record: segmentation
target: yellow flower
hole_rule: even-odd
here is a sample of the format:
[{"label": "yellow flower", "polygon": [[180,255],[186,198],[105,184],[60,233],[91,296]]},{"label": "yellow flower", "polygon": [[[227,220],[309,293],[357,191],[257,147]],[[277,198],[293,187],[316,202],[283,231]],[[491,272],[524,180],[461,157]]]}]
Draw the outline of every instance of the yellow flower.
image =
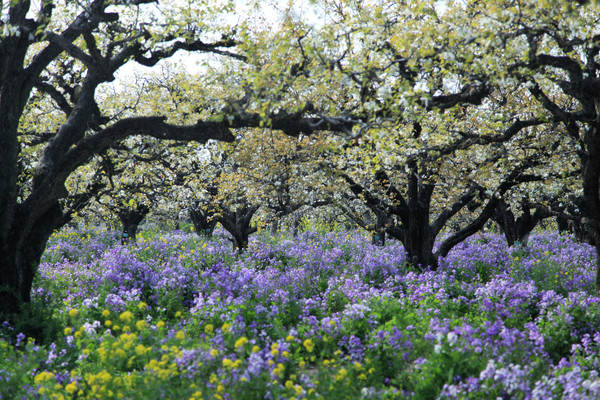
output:
[{"label": "yellow flower", "polygon": [[286,341],[289,342],[291,342],[295,340],[295,337],[293,335],[289,335],[286,337]]},{"label": "yellow flower", "polygon": [[185,333],[182,331],[178,331],[176,334],[176,338],[179,340],[181,340],[185,339]]},{"label": "yellow flower", "polygon": [[344,380],[347,376],[348,374],[346,369],[345,368],[341,368],[338,372],[338,373],[335,377],[335,378],[337,381]]},{"label": "yellow flower", "polygon": [[213,358],[217,358],[216,357],[218,354],[218,350],[214,349],[211,349],[209,353]]},{"label": "yellow flower", "polygon": [[136,323],[136,327],[139,331],[143,330],[146,326],[146,321],[144,320],[138,320]]},{"label": "yellow flower", "polygon": [[273,371],[273,374],[280,377],[283,376],[284,370],[285,372],[285,367],[282,363],[278,363],[276,367]]},{"label": "yellow flower", "polygon": [[177,311],[175,314],[175,317],[178,318],[182,318],[182,314],[181,311]]},{"label": "yellow flower", "polygon": [[78,388],[76,382],[73,381],[66,385],[65,388],[66,392],[72,395],[73,394],[78,390]]},{"label": "yellow flower", "polygon": [[147,309],[147,304],[144,302],[140,302],[138,306],[138,309],[143,311]]},{"label": "yellow flower", "polygon": [[101,315],[106,318],[107,317],[111,316],[110,315],[110,311],[106,309],[103,310]]},{"label": "yellow flower", "polygon": [[214,326],[212,324],[208,324],[206,325],[204,330],[206,334],[212,334],[214,330]]},{"label": "yellow flower", "polygon": [[66,327],[64,330],[64,335],[67,336],[71,334],[72,332],[72,328],[70,327]]},{"label": "yellow flower", "polygon": [[156,323],[156,327],[159,329],[163,328],[165,327],[165,323],[163,321],[159,321]]},{"label": "yellow flower", "polygon": [[130,311],[126,311],[122,313],[121,313],[119,317],[121,321],[126,322],[127,322],[132,319],[133,315]]},{"label": "yellow flower", "polygon": [[271,347],[271,353],[273,356],[277,356],[279,354],[278,345],[277,343],[273,343]]},{"label": "yellow flower", "polygon": [[288,389],[290,389],[294,388],[294,385],[292,381],[291,380],[287,380],[285,383],[285,387]]},{"label": "yellow flower", "polygon": [[70,310],[69,311],[69,316],[74,318],[75,317],[77,316],[79,312],[78,313],[78,309],[72,309]]},{"label": "yellow flower", "polygon": [[39,373],[34,377],[34,383],[37,385],[41,384],[50,380],[54,378],[55,377],[54,373],[46,371],[43,371]]},{"label": "yellow flower", "polygon": [[222,332],[226,333],[230,331],[231,327],[231,325],[227,323],[224,323],[222,326]]},{"label": "yellow flower", "polygon": [[106,320],[104,324],[106,325],[104,326],[110,327],[112,325],[112,321],[108,320]]},{"label": "yellow flower", "polygon": [[242,347],[246,344],[248,343],[248,339],[245,337],[241,337],[235,342],[234,347],[237,348]]},{"label": "yellow flower", "polygon": [[260,347],[258,345],[254,345],[252,349],[252,352],[255,353],[259,352],[260,351]]},{"label": "yellow flower", "polygon": [[148,347],[143,346],[145,345],[139,344],[135,347],[135,351],[137,355],[143,355],[147,353],[147,352],[152,348]]},{"label": "yellow flower", "polygon": [[306,349],[309,353],[313,351],[315,346],[311,339],[310,338],[305,340],[304,340],[303,344]]},{"label": "yellow flower", "polygon": [[202,400],[202,392],[200,391],[196,391],[189,400]]},{"label": "yellow flower", "polygon": [[97,349],[97,351],[99,355],[101,360],[104,362],[107,360],[108,356],[108,354],[105,348],[101,347]]}]

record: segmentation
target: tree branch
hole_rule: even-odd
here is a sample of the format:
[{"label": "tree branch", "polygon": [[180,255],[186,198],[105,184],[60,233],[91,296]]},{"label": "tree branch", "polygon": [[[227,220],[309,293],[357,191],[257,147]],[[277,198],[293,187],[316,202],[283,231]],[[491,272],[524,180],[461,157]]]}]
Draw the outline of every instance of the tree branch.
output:
[{"label": "tree branch", "polygon": [[220,123],[208,121],[198,121],[195,125],[187,126],[172,125],[165,122],[166,117],[142,117],[130,118],[118,121],[111,126],[84,138],[63,157],[62,168],[72,170],[83,164],[94,154],[101,152],[110,147],[115,143],[129,136],[138,135],[151,136],[160,139],[187,141],[195,141],[205,143],[211,139],[220,141],[231,142],[235,139],[226,123]]}]

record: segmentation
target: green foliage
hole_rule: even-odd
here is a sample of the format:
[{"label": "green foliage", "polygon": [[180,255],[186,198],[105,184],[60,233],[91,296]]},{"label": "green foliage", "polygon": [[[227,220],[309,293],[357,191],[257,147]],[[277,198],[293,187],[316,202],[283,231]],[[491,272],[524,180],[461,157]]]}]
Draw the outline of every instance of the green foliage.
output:
[{"label": "green foliage", "polygon": [[443,386],[454,382],[455,378],[470,376],[479,376],[480,372],[484,369],[487,363],[486,359],[475,353],[471,352],[464,352],[459,349],[455,349],[451,344],[444,340],[440,348],[428,355],[428,360],[417,366],[414,371],[409,372],[404,372],[399,378],[400,383],[405,389],[415,393],[416,398],[427,400],[437,399]]},{"label": "green foliage", "polygon": [[548,339],[544,342],[544,348],[554,362],[558,362],[563,358],[569,357],[573,350],[573,345],[578,344],[583,337],[592,335],[600,329],[600,305],[596,303],[588,305],[578,304],[575,302],[571,302],[568,306],[559,306],[555,309],[549,309],[544,311],[540,317],[540,332],[544,334]]},{"label": "green foliage", "polygon": [[11,379],[6,379],[0,387],[0,395],[4,398],[25,398],[31,393],[34,386],[31,377],[32,372],[39,368],[46,359],[48,353],[44,350],[39,352],[39,347],[33,339],[27,339],[18,345],[10,342],[5,338],[0,338],[0,369],[5,374],[10,370]]},{"label": "green foliage", "polygon": [[10,323],[7,329],[0,329],[5,333],[15,342],[17,339],[17,335],[22,335],[33,340],[37,343],[43,345],[48,345],[56,341],[62,329],[64,322],[62,318],[58,315],[59,305],[54,302],[49,298],[44,299],[37,299],[31,302],[22,304],[18,314],[9,317]]}]

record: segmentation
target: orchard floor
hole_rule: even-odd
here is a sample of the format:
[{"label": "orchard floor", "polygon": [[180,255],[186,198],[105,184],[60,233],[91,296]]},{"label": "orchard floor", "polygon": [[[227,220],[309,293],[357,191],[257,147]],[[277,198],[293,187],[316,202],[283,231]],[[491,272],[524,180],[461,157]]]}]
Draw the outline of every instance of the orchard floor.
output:
[{"label": "orchard floor", "polygon": [[223,233],[210,240],[178,231],[168,234],[144,233],[137,243],[123,246],[112,233],[92,231],[64,231],[52,237],[38,274],[32,306],[11,326],[5,323],[0,338],[0,395],[2,399],[318,399],[360,398],[365,399],[600,399],[600,299],[593,294],[595,250],[556,233],[534,234],[527,245],[508,248],[500,235],[480,234],[454,249],[436,271],[418,271],[406,264],[402,246],[394,241],[377,248],[358,232],[319,233],[307,232],[295,238],[256,236],[245,254],[233,253]]}]

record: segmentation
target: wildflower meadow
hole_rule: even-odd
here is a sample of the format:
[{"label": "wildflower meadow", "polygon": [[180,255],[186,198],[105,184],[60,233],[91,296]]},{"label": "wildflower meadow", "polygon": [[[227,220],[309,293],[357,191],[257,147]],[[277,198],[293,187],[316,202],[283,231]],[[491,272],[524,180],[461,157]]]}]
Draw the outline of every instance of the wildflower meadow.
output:
[{"label": "wildflower meadow", "polygon": [[454,249],[436,271],[421,271],[406,263],[403,247],[392,240],[384,246],[373,246],[361,232],[306,232],[297,237],[255,235],[245,253],[234,252],[222,232],[207,240],[189,232],[143,232],[136,243],[122,245],[114,232],[64,230],[52,236],[36,279],[33,300],[21,319],[2,325],[0,340],[0,398],[5,399],[507,399],[600,399],[600,299],[594,294],[593,248],[558,233],[538,233],[527,244],[508,247],[500,235],[479,234]]}]

